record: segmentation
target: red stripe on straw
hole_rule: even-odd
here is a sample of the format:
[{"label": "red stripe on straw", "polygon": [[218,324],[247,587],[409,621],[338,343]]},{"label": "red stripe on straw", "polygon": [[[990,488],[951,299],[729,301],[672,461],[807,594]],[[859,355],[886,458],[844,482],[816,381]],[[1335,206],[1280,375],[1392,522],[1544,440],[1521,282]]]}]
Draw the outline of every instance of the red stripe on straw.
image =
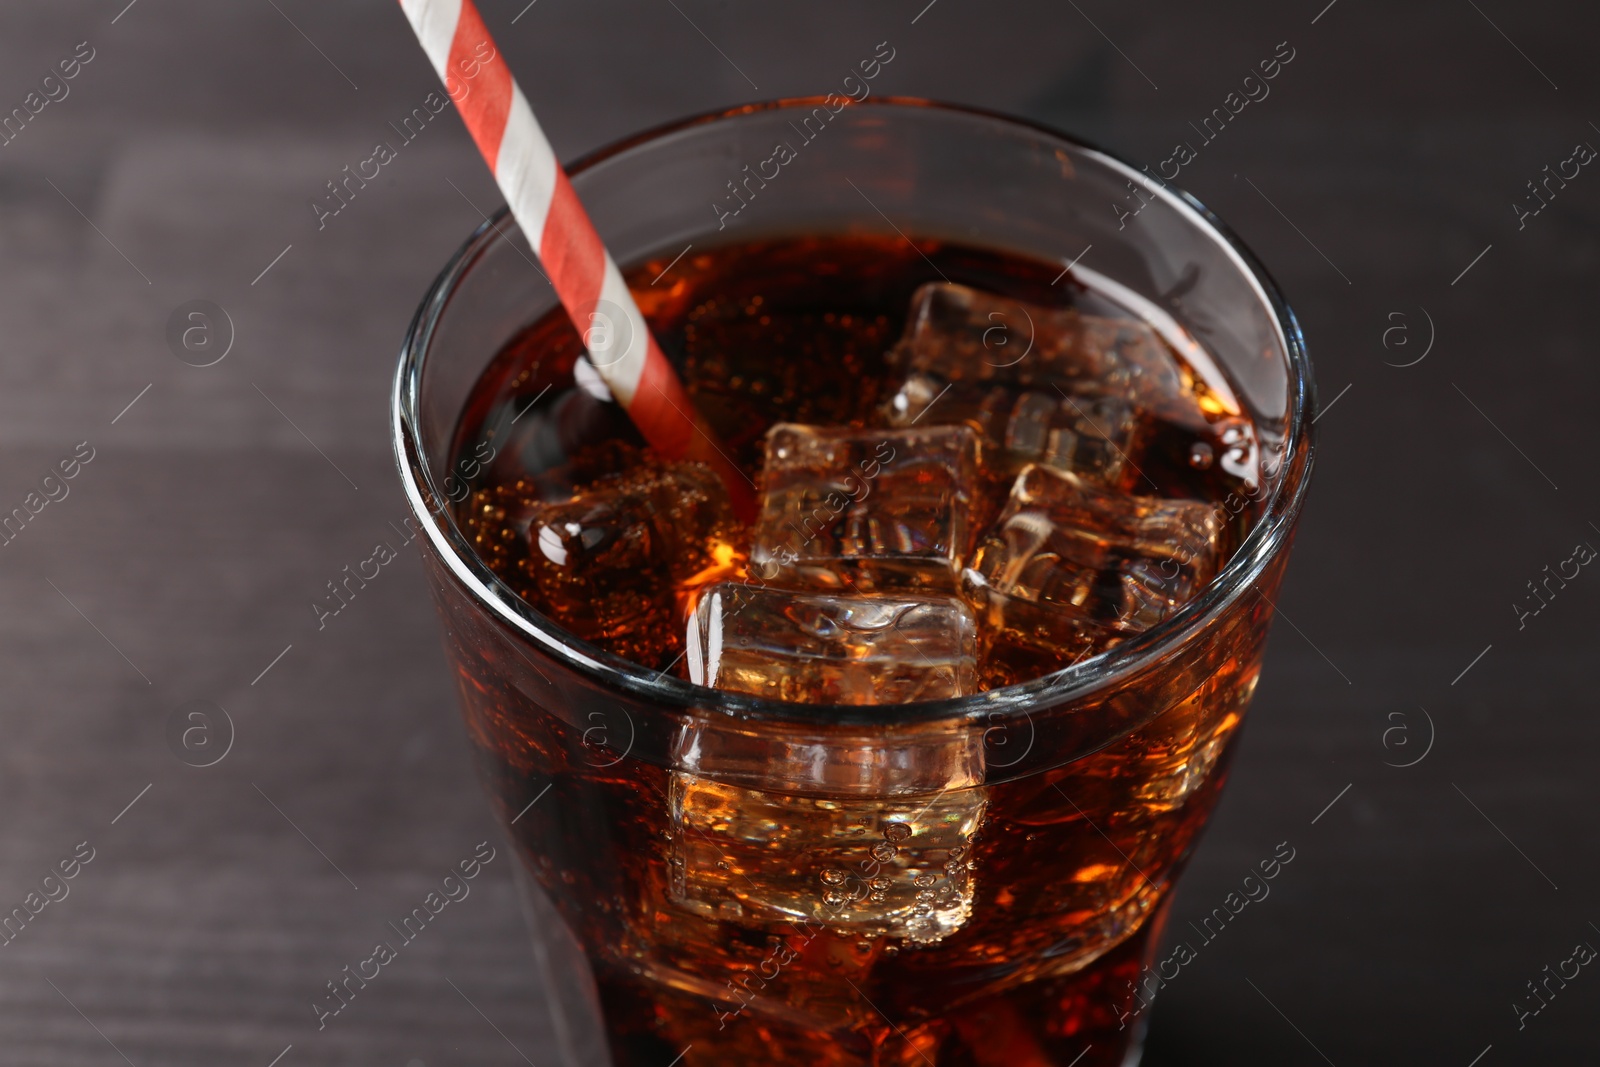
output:
[{"label": "red stripe on straw", "polygon": [[642,413],[635,419],[641,433],[659,449],[668,453],[706,462],[716,468],[727,460],[710,446],[710,438],[703,433],[697,433],[687,414],[693,410],[691,401],[665,358],[656,348],[656,341],[651,336],[647,341],[651,348],[637,387],[638,394],[649,398],[650,402],[636,406]]},{"label": "red stripe on straw", "polygon": [[[669,458],[685,457],[705,462],[720,474],[737,514],[749,520],[756,510],[751,482],[721,450],[657,343],[601,240],[531,111],[513,106],[519,94],[512,75],[471,0],[399,0],[406,15],[530,242],[535,243],[554,289],[590,351],[591,362],[650,445]],[[622,352],[613,352],[587,332],[602,294],[634,327]],[[606,358],[594,358],[596,346]]]},{"label": "red stripe on straw", "polygon": [[491,170],[496,169],[512,101],[513,76],[494,44],[475,6],[468,0],[464,0],[449,53],[448,70],[466,85],[466,91],[456,103],[463,119]]},{"label": "red stripe on straw", "polygon": [[[538,254],[545,265],[551,281],[581,332],[588,324],[600,295],[605,273],[606,253],[598,234],[564,172],[556,173],[555,185]],[[654,352],[655,360],[647,355],[646,368],[654,362],[666,362]],[[647,432],[647,440],[655,440]]]}]

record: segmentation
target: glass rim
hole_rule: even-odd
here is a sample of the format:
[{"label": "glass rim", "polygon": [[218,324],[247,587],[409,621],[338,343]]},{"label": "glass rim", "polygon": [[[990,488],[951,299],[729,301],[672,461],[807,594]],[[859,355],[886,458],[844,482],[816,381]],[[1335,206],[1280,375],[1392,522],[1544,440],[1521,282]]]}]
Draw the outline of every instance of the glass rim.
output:
[{"label": "glass rim", "polygon": [[[983,120],[1056,140],[1122,174],[1197,223],[1225,251],[1269,312],[1288,361],[1289,401],[1279,484],[1261,500],[1262,512],[1233,555],[1201,593],[1160,624],[1109,649],[1038,678],[962,697],[893,705],[838,705],[793,703],[702,686],[615,656],[563,629],[517,596],[480,560],[457,525],[446,494],[441,492],[420,442],[421,378],[434,330],[456,288],[485,251],[515,222],[504,204],[475,229],[430,285],[404,336],[392,390],[391,419],[392,444],[408,504],[452,577],[495,619],[569,667],[603,685],[664,707],[719,711],[740,719],[880,727],[982,717],[1027,710],[1045,697],[1053,704],[1071,702],[1117,683],[1178,652],[1247,591],[1287,544],[1304,501],[1314,458],[1313,424],[1316,400],[1310,360],[1298,321],[1271,275],[1233,231],[1196,198],[1110,152],[1043,124],[987,109],[910,97],[868,97],[851,107],[934,110]],[[705,112],[646,129],[585,154],[566,168],[572,178],[606,161],[670,135],[713,122],[761,112],[816,107],[826,98],[815,96],[750,103]]]}]

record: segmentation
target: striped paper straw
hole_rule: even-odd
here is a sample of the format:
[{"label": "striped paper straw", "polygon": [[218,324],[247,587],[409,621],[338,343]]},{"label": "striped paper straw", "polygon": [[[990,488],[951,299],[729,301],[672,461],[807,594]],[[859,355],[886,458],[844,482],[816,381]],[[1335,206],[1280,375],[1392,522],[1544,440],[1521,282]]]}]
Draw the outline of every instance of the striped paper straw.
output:
[{"label": "striped paper straw", "polygon": [[738,513],[747,518],[754,512],[753,487],[722,450],[692,405],[676,373],[663,355],[613,260],[576,195],[530,107],[471,0],[399,0],[414,31],[493,174],[520,227],[541,260],[558,297],[582,335],[591,363],[649,444],[665,457],[700,460],[720,473]]}]

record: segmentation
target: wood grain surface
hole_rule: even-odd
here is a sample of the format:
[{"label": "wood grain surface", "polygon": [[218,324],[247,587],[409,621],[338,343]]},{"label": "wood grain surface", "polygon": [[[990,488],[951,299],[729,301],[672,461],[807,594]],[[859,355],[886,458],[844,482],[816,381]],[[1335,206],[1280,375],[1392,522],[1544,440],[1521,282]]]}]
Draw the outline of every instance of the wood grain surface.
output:
[{"label": "wood grain surface", "polygon": [[[0,148],[0,511],[17,506],[83,441],[94,456],[0,553],[0,911],[67,886],[0,947],[0,1063],[20,1067],[560,1064],[563,1059],[504,853],[389,968],[319,1032],[311,1001],[481,840],[499,841],[471,771],[419,566],[409,552],[319,632],[310,603],[405,515],[388,442],[386,400],[399,339],[427,283],[498,196],[453,113],[432,122],[334,217],[310,205],[434,90],[433,76],[393,3],[340,0],[68,0],[0,9],[0,112],[31,112]],[[1322,392],[1317,469],[1262,682],[1227,796],[1184,881],[1170,937],[1208,913],[1284,840],[1297,859],[1168,985],[1154,1013],[1149,1066],[1593,1063],[1600,978],[1581,973],[1533,1015],[1526,987],[1585,940],[1598,945],[1594,573],[1529,592],[1586,541],[1597,543],[1595,284],[1600,262],[1600,173],[1527,189],[1599,137],[1594,12],[1551,0],[1142,4],[895,0],[748,6],[716,0],[484,1],[482,7],[564,159],[661,121],[743,100],[825,92],[881,40],[898,50],[877,91],[989,106],[1055,124],[1154,165],[1187,140],[1198,149],[1177,180],[1235,227],[1280,280],[1304,323]],[[166,340],[173,312],[198,299],[225,309],[233,346],[208,368],[179,361]],[[212,767],[187,766],[168,745],[169,724],[193,700],[226,710],[233,744]],[[1193,129],[1283,42],[1295,57],[1210,143]],[[93,55],[31,115],[41,81],[86,41]],[[42,882],[85,841],[94,855],[68,883]]]}]

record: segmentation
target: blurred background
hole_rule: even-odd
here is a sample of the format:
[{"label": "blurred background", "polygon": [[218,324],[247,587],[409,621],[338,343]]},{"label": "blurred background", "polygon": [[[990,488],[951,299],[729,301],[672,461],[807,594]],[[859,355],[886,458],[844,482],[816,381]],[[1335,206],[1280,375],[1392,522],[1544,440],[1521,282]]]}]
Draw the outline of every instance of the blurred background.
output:
[{"label": "blurred background", "polygon": [[[396,4],[342,0],[67,0],[0,11],[0,116],[24,108],[0,144],[0,508],[38,510],[1,548],[0,911],[39,910],[0,944],[0,1061],[22,1065],[481,1065],[560,1062],[546,999],[515,901],[506,852],[326,1031],[307,1004],[482,840],[500,841],[472,773],[414,548],[320,631],[311,604],[406,516],[388,443],[387,396],[400,337],[429,281],[500,197],[453,113],[429,124],[339,215],[319,220],[310,204],[436,87]],[[1599,143],[1595,13],[1549,0],[1143,4],[891,0],[750,6],[719,0],[482,0],[483,12],[564,160],[656,123],[740,101],[827,92],[881,40],[897,51],[873,90],[990,107],[1057,126],[1143,163],[1161,161],[1266,58],[1294,57],[1176,181],[1230,223],[1277,277],[1305,326],[1322,396],[1317,469],[1255,706],[1223,802],[1180,890],[1174,925],[1205,915],[1283,841],[1294,863],[1161,993],[1146,1063],[1153,1067],[1229,1064],[1543,1064],[1593,1061],[1600,978],[1584,971],[1538,1003],[1528,992],[1584,942],[1600,945],[1594,656],[1600,577],[1573,563],[1577,545],[1598,544],[1594,337],[1583,324],[1600,263]],[[205,359],[174,340],[198,300],[214,325]],[[179,739],[198,708],[212,745],[202,760]]]}]

